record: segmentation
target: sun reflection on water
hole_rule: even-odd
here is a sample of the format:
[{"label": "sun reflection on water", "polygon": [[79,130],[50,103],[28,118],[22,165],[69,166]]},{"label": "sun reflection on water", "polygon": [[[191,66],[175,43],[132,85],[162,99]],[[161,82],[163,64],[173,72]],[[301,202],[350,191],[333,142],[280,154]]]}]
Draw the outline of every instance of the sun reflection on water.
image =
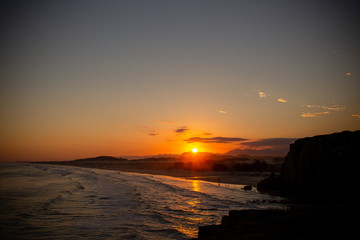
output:
[{"label": "sun reflection on water", "polygon": [[173,227],[178,231],[191,238],[193,238],[197,237],[197,234],[198,228],[193,226],[186,226],[179,224],[181,225],[177,225]]},{"label": "sun reflection on water", "polygon": [[[197,237],[197,233],[198,229],[196,226],[203,222],[203,218],[195,216],[193,214],[197,215],[202,213],[201,208],[199,207],[201,203],[201,200],[197,198],[193,198],[186,201],[187,207],[184,208],[184,210],[192,214],[190,215],[185,216],[181,216],[182,218],[182,224],[181,224],[174,226],[176,230],[182,233],[191,238],[193,238]],[[191,182],[192,190],[192,191],[197,192],[201,191],[200,190],[200,186],[198,180],[194,180]],[[192,224],[187,224],[190,223],[196,223],[195,226]]]},{"label": "sun reflection on water", "polygon": [[199,192],[200,190],[200,188],[198,180],[193,180],[192,183],[193,191]]}]

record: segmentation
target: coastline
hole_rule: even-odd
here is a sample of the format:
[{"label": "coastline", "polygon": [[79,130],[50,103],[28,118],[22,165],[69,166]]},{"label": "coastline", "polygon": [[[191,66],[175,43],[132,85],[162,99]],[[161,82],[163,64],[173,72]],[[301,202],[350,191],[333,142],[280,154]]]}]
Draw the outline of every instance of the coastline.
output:
[{"label": "coastline", "polygon": [[198,180],[226,184],[250,185],[254,187],[262,180],[270,175],[270,172],[247,172],[225,171],[203,171],[163,168],[156,166],[149,166],[149,163],[134,162],[129,162],[91,162],[93,163],[85,162],[42,162],[37,162],[38,164],[42,164],[61,165],[88,168],[111,170],[123,172],[130,172],[143,174],[162,175],[181,178],[188,180]]}]

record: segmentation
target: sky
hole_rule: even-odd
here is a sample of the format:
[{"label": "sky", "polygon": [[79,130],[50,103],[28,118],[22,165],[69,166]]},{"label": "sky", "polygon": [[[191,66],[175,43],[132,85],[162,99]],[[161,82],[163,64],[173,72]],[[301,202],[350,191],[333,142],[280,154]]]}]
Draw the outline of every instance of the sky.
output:
[{"label": "sky", "polygon": [[103,155],[122,156],[168,154],[179,154],[195,148],[203,152],[225,153],[236,149],[254,151],[285,148],[297,138],[360,129],[360,28],[359,5],[354,1],[343,0],[335,1],[305,0],[301,1],[195,0],[110,1],[106,0],[48,1],[15,1],[1,2],[0,77],[0,106],[1,112],[0,161],[43,161],[66,160]]}]

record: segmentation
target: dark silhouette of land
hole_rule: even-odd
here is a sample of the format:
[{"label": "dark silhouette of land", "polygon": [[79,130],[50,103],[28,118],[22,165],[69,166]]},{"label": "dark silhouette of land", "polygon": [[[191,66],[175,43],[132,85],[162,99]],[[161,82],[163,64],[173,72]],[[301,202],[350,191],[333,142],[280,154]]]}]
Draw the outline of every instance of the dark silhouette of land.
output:
[{"label": "dark silhouette of land", "polygon": [[220,225],[199,226],[198,240],[204,240],[258,240],[302,240],[315,239],[319,240],[326,239],[352,239],[355,235],[355,226],[357,217],[354,212],[354,209],[348,206],[335,205],[321,206],[307,205],[309,206],[300,206],[294,207],[288,210],[254,210],[230,211],[228,215],[223,217]]},{"label": "dark silhouette of land", "polygon": [[197,239],[217,240],[236,239],[254,240],[281,239],[350,239],[357,235],[355,225],[357,217],[355,214],[357,194],[357,163],[360,159],[360,131],[350,132],[345,132],[300,139],[290,146],[290,150],[284,161],[280,176],[272,175],[258,184],[258,190],[264,191],[274,194],[280,194],[284,196],[288,196],[292,207],[287,210],[254,210],[230,211],[228,216],[224,216],[220,225],[200,226]]},{"label": "dark silhouette of land", "polygon": [[[295,143],[291,144],[289,152],[285,158],[280,175],[276,177],[272,176],[260,182],[258,186],[258,190],[274,193],[280,193],[288,195],[313,199],[318,197],[322,201],[329,201],[332,199],[337,202],[342,200],[349,201],[353,201],[354,191],[357,186],[358,176],[357,178],[358,164],[360,157],[360,131],[344,131],[344,132],[299,139]],[[335,198],[340,196],[340,199]]]},{"label": "dark silhouette of land", "polygon": [[198,153],[186,152],[179,156],[161,157],[153,157],[141,159],[131,160],[109,156],[103,156],[81,159],[71,161],[49,162],[45,162],[48,164],[53,164],[75,166],[79,167],[105,169],[112,170],[159,175],[164,175],[189,179],[203,180],[212,182],[248,185],[256,186],[260,180],[270,175],[272,171],[280,172],[282,162],[284,158],[268,156],[257,157],[245,155],[238,156],[224,155],[220,155],[209,153]]}]

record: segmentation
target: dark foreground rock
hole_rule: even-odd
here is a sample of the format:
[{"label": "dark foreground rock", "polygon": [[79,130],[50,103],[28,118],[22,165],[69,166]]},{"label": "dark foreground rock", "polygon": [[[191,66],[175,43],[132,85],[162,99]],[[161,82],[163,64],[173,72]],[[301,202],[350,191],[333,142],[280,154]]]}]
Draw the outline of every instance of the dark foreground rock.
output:
[{"label": "dark foreground rock", "polygon": [[273,176],[263,181],[258,184],[258,190],[263,191],[281,191],[286,194],[292,195],[316,197],[330,199],[335,196],[339,196],[344,199],[343,195],[351,196],[357,186],[358,178],[357,174],[360,157],[360,131],[344,131],[344,132],[299,139],[290,145],[290,150],[286,157],[282,166],[282,171],[280,176],[276,178]]},{"label": "dark foreground rock", "polygon": [[350,207],[329,206],[316,207],[296,208],[288,210],[252,210],[230,211],[228,216],[224,216],[220,225],[200,226],[197,240],[227,240],[231,239],[246,240],[265,240],[274,239],[278,240],[323,239],[350,239],[355,236],[355,225],[357,217]]},{"label": "dark foreground rock", "polygon": [[289,239],[293,240],[312,239],[351,239],[358,235],[355,225],[358,218],[355,214],[355,209],[357,209],[358,169],[360,158],[360,131],[351,132],[347,131],[344,132],[299,139],[292,144],[282,166],[282,171],[280,176],[273,175],[257,184],[257,190],[284,195],[295,201],[297,207],[287,210],[254,210],[230,211],[228,216],[223,217],[221,225],[203,226],[199,228],[198,239],[217,240],[227,240],[231,239],[248,240]]}]

